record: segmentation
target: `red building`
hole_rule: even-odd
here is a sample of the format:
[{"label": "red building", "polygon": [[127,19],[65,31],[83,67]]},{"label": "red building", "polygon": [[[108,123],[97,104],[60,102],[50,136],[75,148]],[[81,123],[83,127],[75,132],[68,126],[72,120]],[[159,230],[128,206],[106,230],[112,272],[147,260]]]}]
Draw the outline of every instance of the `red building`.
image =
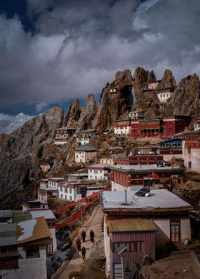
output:
[{"label": "red building", "polygon": [[120,165],[112,166],[111,169],[112,170],[111,174],[111,178],[112,190],[122,190],[125,188],[137,185],[143,185],[145,179],[153,179],[154,182],[159,183],[161,178],[169,178],[173,175],[182,174],[184,170],[183,168],[170,166],[161,166],[157,165],[153,164],[155,165]]},{"label": "red building", "polygon": [[155,164],[160,161],[163,161],[163,157],[162,155],[150,154],[135,154],[137,155],[132,155],[127,157],[127,158],[116,159],[114,162],[117,164],[132,165],[146,165]]},{"label": "red building", "polygon": [[171,118],[167,118],[163,120],[163,133],[162,137],[165,138],[169,138],[173,136],[178,133],[183,132],[185,128],[189,125],[191,121],[191,117],[185,116],[175,116]]},{"label": "red building", "polygon": [[154,137],[160,137],[162,133],[163,128],[162,125],[162,120],[160,119],[156,119],[152,120],[144,120],[132,122],[131,127],[131,135],[133,138],[137,138]]}]

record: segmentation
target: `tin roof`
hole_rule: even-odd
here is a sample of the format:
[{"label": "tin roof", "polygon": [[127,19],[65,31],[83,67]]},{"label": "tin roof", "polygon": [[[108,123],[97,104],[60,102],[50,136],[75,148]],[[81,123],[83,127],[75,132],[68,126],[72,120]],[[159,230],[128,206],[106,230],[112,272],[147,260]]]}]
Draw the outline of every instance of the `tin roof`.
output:
[{"label": "tin roof", "polygon": [[49,220],[52,219],[56,219],[55,215],[54,214],[51,210],[47,209],[48,210],[44,209],[42,210],[31,210],[30,213],[33,219],[40,217],[44,217],[44,218]]},{"label": "tin roof", "polygon": [[151,191],[149,196],[136,196],[137,191],[127,191],[127,203],[125,203],[125,195],[124,191],[106,191],[102,193],[103,208],[104,210],[121,209],[128,209],[132,211],[136,211],[138,212],[143,210],[148,211],[176,209],[191,209],[191,205],[173,193],[167,190],[163,189],[150,190]]},{"label": "tin roof", "polygon": [[0,224],[0,247],[16,245],[16,224],[9,224],[4,223]]},{"label": "tin roof", "polygon": [[133,219],[128,218],[124,219],[119,219],[111,220],[107,220],[107,222],[110,232],[128,232],[135,231],[133,232],[151,231],[156,231],[156,227],[152,220],[147,219],[135,218]]},{"label": "tin roof", "polygon": [[17,244],[24,244],[29,242],[41,240],[45,239],[50,238],[50,232],[47,224],[44,218],[36,218],[38,219],[29,220],[21,222],[17,224]]}]

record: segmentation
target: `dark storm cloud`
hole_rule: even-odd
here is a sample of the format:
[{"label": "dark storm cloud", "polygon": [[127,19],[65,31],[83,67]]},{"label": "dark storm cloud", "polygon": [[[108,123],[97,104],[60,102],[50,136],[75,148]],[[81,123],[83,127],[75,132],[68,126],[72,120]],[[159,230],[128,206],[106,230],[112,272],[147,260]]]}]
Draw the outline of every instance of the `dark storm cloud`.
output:
[{"label": "dark storm cloud", "polygon": [[119,69],[128,68],[133,69],[138,65],[143,65],[149,68],[154,68],[160,76],[165,67],[171,67],[179,79],[183,75],[195,71],[200,72],[199,56],[200,52],[200,38],[198,31],[200,20],[200,2],[194,0],[190,1],[186,0],[121,0],[109,1],[89,0],[85,1],[79,0],[74,1],[54,0],[27,0],[27,17],[37,19],[34,23],[34,30],[38,31],[32,35],[24,27],[18,17],[10,19],[1,16],[0,21],[0,93],[1,106],[20,104],[34,105],[36,111],[41,111],[50,104],[73,97],[82,97],[88,94],[99,92],[106,81],[111,79],[114,73]]}]

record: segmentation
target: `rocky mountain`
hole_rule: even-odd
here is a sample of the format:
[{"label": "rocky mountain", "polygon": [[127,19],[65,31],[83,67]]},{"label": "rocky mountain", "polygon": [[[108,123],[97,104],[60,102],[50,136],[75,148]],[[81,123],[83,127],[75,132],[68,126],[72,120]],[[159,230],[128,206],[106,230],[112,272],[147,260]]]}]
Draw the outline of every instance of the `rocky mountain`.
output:
[{"label": "rocky mountain", "polygon": [[20,127],[24,125],[23,124],[32,118],[32,117],[23,113],[20,113],[15,116],[4,114],[0,113],[0,133],[8,133],[8,134],[14,131]]},{"label": "rocky mountain", "polygon": [[34,188],[42,174],[39,167],[41,161],[46,161],[51,163],[51,170],[50,175],[59,175],[65,173],[72,165],[74,151],[76,144],[73,138],[69,139],[68,144],[64,147],[58,147],[53,144],[53,140],[56,129],[62,126],[70,128],[76,128],[77,132],[83,129],[96,128],[100,136],[103,130],[110,128],[113,122],[119,119],[126,117],[128,112],[133,109],[142,109],[147,117],[156,117],[164,115],[183,114],[195,116],[200,116],[200,82],[199,77],[195,74],[184,78],[178,83],[169,69],[165,71],[158,88],[159,89],[174,87],[175,91],[173,96],[166,106],[161,106],[157,97],[155,94],[147,94],[143,89],[147,86],[148,82],[152,82],[156,81],[156,77],[153,71],[149,71],[139,66],[133,74],[128,70],[117,72],[113,80],[105,85],[101,94],[100,101],[97,103],[94,96],[90,95],[86,98],[85,105],[82,107],[79,100],[73,101],[65,113],[60,107],[54,107],[47,112],[36,117],[28,121],[20,128],[9,135],[0,135],[0,204],[6,206],[12,201],[12,206],[17,207],[27,195],[31,197]]},{"label": "rocky mountain", "polygon": [[7,201],[11,195],[13,192],[15,198],[18,191],[26,193],[31,192],[32,187],[40,176],[39,161],[43,156],[43,150],[45,145],[52,143],[55,131],[58,128],[62,125],[63,121],[64,113],[62,109],[57,107],[54,107],[47,112],[26,122],[23,127],[21,127],[1,141],[0,164],[0,205]]}]

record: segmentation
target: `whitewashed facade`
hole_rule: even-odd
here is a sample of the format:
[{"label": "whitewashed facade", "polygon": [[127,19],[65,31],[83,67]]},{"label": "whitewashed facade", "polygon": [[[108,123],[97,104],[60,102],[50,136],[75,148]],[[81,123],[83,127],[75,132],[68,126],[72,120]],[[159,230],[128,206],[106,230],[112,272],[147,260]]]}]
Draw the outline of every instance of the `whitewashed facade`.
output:
[{"label": "whitewashed facade", "polygon": [[161,104],[163,104],[167,103],[170,98],[171,98],[173,94],[174,93],[168,90],[166,91],[162,91],[157,93],[158,98]]},{"label": "whitewashed facade", "polygon": [[92,146],[88,145],[83,145],[76,149],[75,154],[75,162],[78,163],[87,163],[87,162],[96,160],[97,154],[96,148]]},{"label": "whitewashed facade", "polygon": [[88,167],[88,180],[92,180],[99,181],[108,180],[108,170],[107,170],[105,165],[97,164],[96,165],[92,165]]},{"label": "whitewashed facade", "polygon": [[116,126],[113,128],[114,132],[115,135],[122,136],[128,136],[130,134],[131,130],[131,126],[127,124],[128,125],[120,126]]},{"label": "whitewashed facade", "polygon": [[200,141],[194,141],[186,142],[188,141],[183,141],[182,147],[183,153],[182,151],[183,155],[184,165],[188,170],[200,173]]}]

